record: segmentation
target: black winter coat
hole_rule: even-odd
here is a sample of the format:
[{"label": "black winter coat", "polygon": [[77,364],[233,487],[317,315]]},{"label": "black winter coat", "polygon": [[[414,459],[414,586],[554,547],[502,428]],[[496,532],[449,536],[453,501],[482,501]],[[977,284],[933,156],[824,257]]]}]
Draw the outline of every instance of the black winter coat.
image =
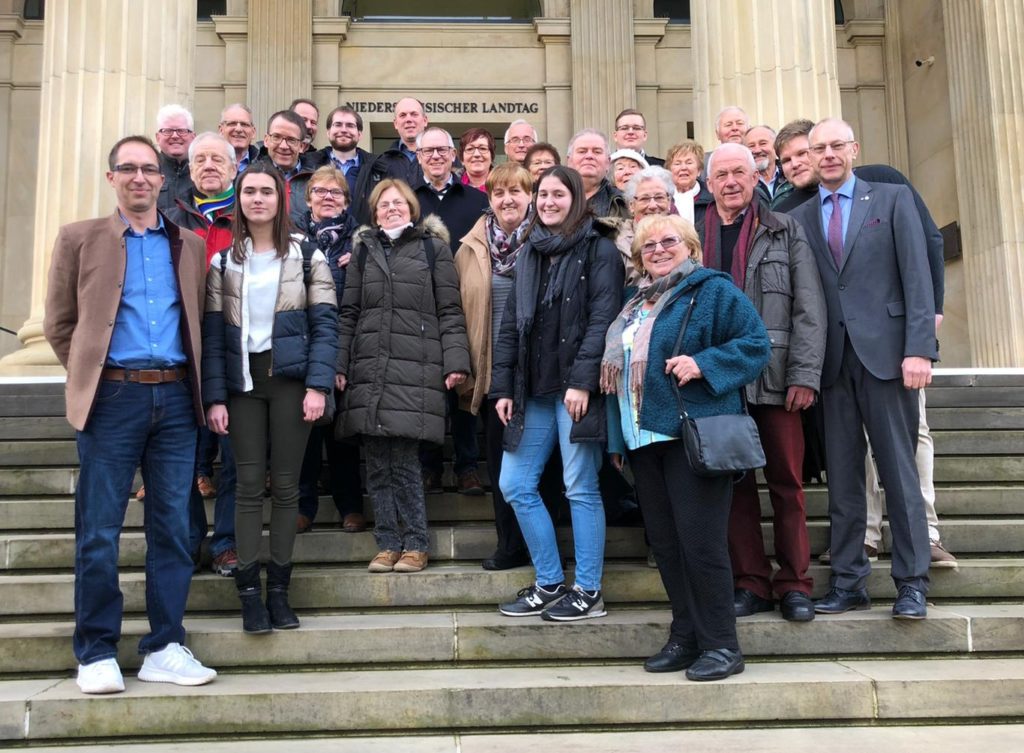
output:
[{"label": "black winter coat", "polygon": [[[446,375],[458,372],[469,374],[471,367],[456,270],[443,225],[430,216],[419,226],[408,228],[393,244],[376,229],[365,227],[356,232],[342,303],[337,371],[347,377],[337,430],[339,437],[359,435],[407,438],[441,444],[445,433]],[[434,267],[431,273],[424,242],[428,235],[434,248]]]},{"label": "black winter coat", "polygon": [[[586,415],[571,428],[571,441],[608,441],[604,398],[598,389],[607,329],[619,312],[624,282],[624,268],[614,241],[607,235],[613,231],[601,223],[594,223],[591,230],[577,246],[566,253],[561,263],[574,265],[579,273],[567,274],[559,316],[559,349],[556,356],[563,390],[571,388],[587,390],[590,396]],[[509,398],[513,399],[513,415],[504,431],[504,448],[514,452],[523,434],[531,339],[529,330],[520,331],[517,321],[516,291],[517,275],[507,301],[498,338],[494,345],[490,397],[494,399]],[[526,254],[539,254],[528,243],[520,252],[517,269]]]},{"label": "black winter coat", "polygon": [[480,218],[488,205],[487,195],[477,189],[463,184],[456,178],[442,199],[427,185],[421,181],[415,187],[414,192],[420,204],[422,216],[434,214],[445,224],[450,237],[460,241],[473,227]]}]

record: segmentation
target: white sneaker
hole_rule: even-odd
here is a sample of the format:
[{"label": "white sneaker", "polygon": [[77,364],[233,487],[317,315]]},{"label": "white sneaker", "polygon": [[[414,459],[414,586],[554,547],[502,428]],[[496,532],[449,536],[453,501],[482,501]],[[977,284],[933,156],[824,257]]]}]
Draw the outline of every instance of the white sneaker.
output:
[{"label": "white sneaker", "polygon": [[88,694],[103,694],[123,692],[125,687],[122,675],[116,658],[108,658],[85,665],[79,665],[76,682],[82,692]]},{"label": "white sneaker", "polygon": [[161,650],[147,655],[138,674],[138,679],[147,682],[167,682],[185,686],[197,686],[211,682],[217,675],[216,671],[202,665],[187,648],[177,643],[171,643]]}]

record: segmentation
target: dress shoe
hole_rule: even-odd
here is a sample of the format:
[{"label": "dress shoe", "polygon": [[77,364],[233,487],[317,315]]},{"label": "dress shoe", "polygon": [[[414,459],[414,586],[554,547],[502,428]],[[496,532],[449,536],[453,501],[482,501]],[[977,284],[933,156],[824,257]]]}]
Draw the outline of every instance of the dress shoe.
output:
[{"label": "dress shoe", "polygon": [[366,520],[363,514],[357,512],[345,515],[343,519],[342,531],[350,533],[362,532],[366,530],[367,526]]},{"label": "dress shoe", "polygon": [[937,541],[930,544],[930,567],[935,568],[945,568],[958,569],[958,564],[957,558],[946,550],[941,541]]},{"label": "dress shoe", "polygon": [[780,601],[780,610],[784,619],[788,621],[801,622],[813,621],[815,614],[815,608],[813,603],[809,596],[799,591],[789,591],[783,595]]},{"label": "dress shoe", "polygon": [[312,529],[314,521],[308,516],[301,513],[297,515],[296,522],[296,530],[298,534],[303,534],[308,532]]},{"label": "dress shoe", "polygon": [[814,612],[825,614],[838,614],[853,610],[865,610],[870,608],[870,599],[866,589],[849,590],[833,587],[827,595],[814,603]]},{"label": "dress shoe", "polygon": [[769,612],[774,610],[774,602],[770,599],[765,599],[747,589],[740,588],[735,590],[734,595],[734,603],[735,615],[738,617],[749,616],[761,612]]},{"label": "dress shoe", "polygon": [[490,571],[498,571],[511,569],[532,564],[528,554],[524,554],[511,556],[504,556],[497,553],[490,558],[486,559],[482,562],[482,569]]},{"label": "dress shoe", "polygon": [[732,675],[743,672],[745,668],[744,660],[740,651],[724,648],[703,651],[700,656],[686,671],[686,678],[692,681],[711,681],[724,679]]},{"label": "dress shoe", "polygon": [[927,609],[925,595],[922,591],[910,586],[904,585],[899,588],[897,598],[892,609],[894,619],[917,620],[924,619],[927,614]]},{"label": "dress shoe", "polygon": [[458,493],[470,496],[482,496],[485,492],[482,483],[476,470],[472,469],[459,475],[457,479],[457,489]]},{"label": "dress shoe", "polygon": [[687,669],[699,658],[699,653],[694,647],[688,647],[670,640],[660,651],[647,659],[643,666],[645,671],[653,673],[674,672]]}]

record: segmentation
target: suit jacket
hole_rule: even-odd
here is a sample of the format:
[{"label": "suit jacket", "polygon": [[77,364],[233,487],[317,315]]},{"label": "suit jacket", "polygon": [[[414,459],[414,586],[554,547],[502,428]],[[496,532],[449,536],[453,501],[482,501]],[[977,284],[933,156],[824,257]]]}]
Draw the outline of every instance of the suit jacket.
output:
[{"label": "suit jacket", "polygon": [[821,218],[821,202],[814,197],[790,213],[802,224],[815,255],[828,308],[828,324],[822,386],[827,388],[836,380],[842,361],[844,344],[847,336],[861,362],[877,379],[890,380],[902,377],[902,360],[909,355],[933,359],[938,358],[934,319],[935,309],[924,232],[909,189],[905,186],[869,183],[858,178],[854,185],[854,195],[844,246],[842,266],[838,269],[828,246]]},{"label": "suit jacket", "polygon": [[[85,430],[108,353],[125,277],[126,255],[125,226],[116,210],[111,216],[63,225],[58,234],[51,259],[43,323],[45,336],[67,373],[66,408],[68,421],[78,430]],[[184,231],[165,217],[172,262],[180,291],[182,342],[187,359],[198,425],[204,424],[200,385],[201,322],[205,298],[205,249],[203,240],[190,231]]]}]

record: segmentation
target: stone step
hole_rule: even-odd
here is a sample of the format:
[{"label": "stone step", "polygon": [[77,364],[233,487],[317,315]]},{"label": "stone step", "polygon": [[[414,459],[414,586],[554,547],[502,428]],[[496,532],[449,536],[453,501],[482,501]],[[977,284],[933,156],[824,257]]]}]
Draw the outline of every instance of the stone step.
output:
[{"label": "stone step", "polygon": [[687,682],[675,674],[646,674],[637,663],[588,666],[553,666],[422,669],[387,672],[363,670],[275,674],[224,674],[207,686],[187,688],[127,680],[127,692],[102,698],[82,695],[73,680],[38,679],[0,683],[0,738],[38,740],[145,737],[164,735],[206,735],[365,732],[436,729],[526,729],[558,725],[575,726],[721,724],[749,726],[767,723],[794,725],[823,719],[850,722],[973,721],[1024,716],[1024,659],[988,659],[876,660],[751,663],[744,673],[712,686]]},{"label": "stone step", "polygon": [[[941,533],[945,547],[956,554],[1005,554],[1024,553],[1024,517],[997,520],[955,519],[941,523]],[[0,571],[8,570],[72,568],[74,564],[74,533],[0,534]],[[378,551],[371,531],[352,534],[336,529],[320,529],[298,536],[293,557],[296,563],[367,563]],[[493,555],[497,542],[493,524],[470,524],[430,526],[429,530],[431,558],[436,561],[453,560],[481,560]],[[637,559],[645,557],[647,549],[642,528],[609,526],[606,531],[606,559],[628,558]],[[146,549],[144,533],[126,530],[121,536],[119,561],[122,567],[143,567]],[[812,555],[821,554],[829,545],[829,526],[826,520],[811,520],[807,526]],[[768,553],[774,555],[774,534],[771,521],[762,522],[762,533]],[[563,552],[572,552],[571,528],[559,526],[558,533]],[[891,551],[891,535],[887,521],[883,523],[882,552]],[[262,556],[268,557],[268,534],[265,530]]]},{"label": "stone step", "polygon": [[[939,485],[936,490],[936,507],[940,516],[988,516],[1024,514],[1024,485],[986,486]],[[73,529],[74,521],[74,502],[70,496],[58,497],[0,497],[0,531]],[[432,522],[493,521],[493,509],[490,496],[474,497],[448,492],[427,497],[428,518]],[[825,485],[815,484],[805,488],[808,519],[827,519],[828,494]],[[315,531],[340,526],[340,518],[330,498],[325,496],[320,499]],[[126,509],[125,526],[130,529],[142,527],[144,505],[131,501]],[[766,488],[761,489],[762,515],[768,519],[773,515]],[[206,498],[207,519],[212,521],[214,500]],[[372,520],[372,507],[368,499],[364,499],[364,510]],[[269,506],[265,506],[265,522],[269,522]]]},{"label": "stone step", "polygon": [[[189,648],[207,664],[217,668],[377,667],[444,662],[512,662],[612,660],[641,660],[659,650],[666,640],[671,616],[666,608],[621,608],[612,609],[607,616],[569,627],[533,617],[509,619],[492,608],[486,611],[354,614],[300,614],[302,625],[298,632],[278,632],[257,638],[242,633],[239,616],[186,618]],[[1024,605],[954,605],[930,608],[927,619],[911,626],[891,618],[889,606],[878,604],[871,610],[819,618],[807,624],[786,623],[778,612],[760,614],[738,620],[739,641],[747,657],[872,656],[882,654],[953,654],[1019,652],[1024,642]],[[0,674],[69,672],[77,666],[71,650],[72,622],[0,623]],[[122,667],[136,669],[142,662],[136,648],[138,639],[149,631],[146,620],[126,619],[123,624],[118,660]]]},{"label": "stone step", "polygon": [[[369,574],[363,565],[302,566],[294,571],[291,590],[293,606],[305,609],[427,608],[498,604],[533,582],[534,568],[526,566],[501,572],[486,572],[474,563],[440,563],[414,574]],[[929,597],[940,603],[948,599],[971,601],[1024,599],[1024,558],[1001,558],[961,558],[958,569],[932,569]],[[69,573],[0,574],[0,616],[72,614],[74,576]],[[666,598],[658,572],[642,562],[606,562],[603,581],[604,597],[609,604],[663,602]],[[238,607],[233,580],[205,573],[193,577],[188,602],[189,613],[233,611]],[[123,569],[119,578],[127,613],[144,613],[145,595],[144,572]],[[894,599],[895,591],[889,572],[888,560],[876,562],[866,584],[873,598]],[[820,597],[828,590],[829,568],[812,563],[808,574],[814,580],[813,596]],[[571,570],[565,577],[572,583]]]},{"label": "stone step", "polygon": [[[936,751],[943,753],[1020,753],[1024,732],[1024,724],[976,723],[967,725],[859,726],[807,726],[736,729],[639,730],[592,732],[545,731],[541,734],[511,733],[495,734],[401,735],[402,753],[520,753],[531,750],[549,750],[561,753],[645,753],[649,751],[698,751],[702,753],[735,753],[740,750],[755,753],[787,753],[791,751],[825,751],[837,753]],[[296,737],[284,735],[262,740],[185,742],[87,745],[31,748],[34,753],[204,753],[395,753],[395,737]]]},{"label": "stone step", "polygon": [[998,407],[994,408],[984,407],[934,407],[929,404],[927,408],[927,420],[932,431],[953,430],[1003,430],[1024,429],[1024,407]]}]

